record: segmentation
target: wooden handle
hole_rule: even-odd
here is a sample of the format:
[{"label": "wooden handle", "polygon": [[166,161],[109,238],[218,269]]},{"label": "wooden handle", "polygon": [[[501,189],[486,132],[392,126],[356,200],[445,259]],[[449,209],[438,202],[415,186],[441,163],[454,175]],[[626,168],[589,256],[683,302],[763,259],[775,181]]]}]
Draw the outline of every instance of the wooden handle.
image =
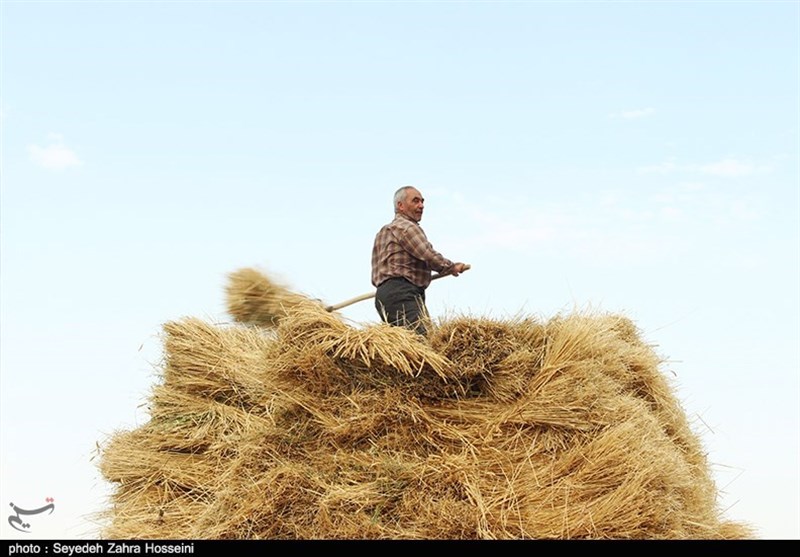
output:
[{"label": "wooden handle", "polygon": [[356,303],[362,301],[375,297],[376,293],[372,292],[373,293],[368,293],[358,296],[337,304],[325,307],[326,311],[331,312],[342,308]]},{"label": "wooden handle", "polygon": [[[327,306],[325,311],[331,312],[368,299],[375,297],[376,292],[372,292],[370,293],[366,293],[334,305]],[[447,273],[443,274],[439,273],[431,278],[431,280],[435,280],[451,274],[452,273]],[[469,265],[464,265],[464,272],[472,267]]]}]

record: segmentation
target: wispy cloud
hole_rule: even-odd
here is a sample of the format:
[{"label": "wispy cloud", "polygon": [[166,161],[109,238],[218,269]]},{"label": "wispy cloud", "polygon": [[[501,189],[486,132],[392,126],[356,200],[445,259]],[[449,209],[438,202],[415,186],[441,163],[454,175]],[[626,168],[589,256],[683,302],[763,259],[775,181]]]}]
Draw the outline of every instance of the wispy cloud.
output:
[{"label": "wispy cloud", "polygon": [[638,169],[639,173],[650,174],[666,174],[674,172],[681,169],[686,170],[686,166],[681,167],[671,160],[656,164],[643,166]]},{"label": "wispy cloud", "polygon": [[636,119],[646,117],[651,115],[655,113],[655,109],[650,107],[646,108],[625,110],[612,114],[612,117],[626,119]]},{"label": "wispy cloud", "polygon": [[651,174],[655,173],[664,174],[679,172],[699,174],[724,177],[738,177],[760,172],[769,171],[770,167],[767,165],[758,165],[751,162],[729,157],[718,161],[708,163],[696,164],[677,164],[674,160],[670,160],[654,165],[643,166],[638,169],[640,173]]},{"label": "wispy cloud", "polygon": [[552,199],[546,203],[539,199],[483,200],[479,203],[463,198],[453,201],[458,208],[454,213],[471,224],[466,233],[462,223],[451,228],[462,230],[457,237],[448,238],[447,243],[453,250],[503,252],[512,257],[534,253],[541,257],[567,261],[602,261],[608,265],[627,265],[632,261],[654,263],[669,257],[680,257],[696,254],[718,234],[728,234],[764,217],[763,207],[757,195],[751,192],[733,192],[708,186],[698,181],[681,181],[646,193],[639,188],[623,188],[599,191],[576,204],[573,199]]},{"label": "wispy cloud", "polygon": [[729,158],[720,161],[699,166],[699,171],[703,173],[718,176],[726,176],[735,177],[750,174],[756,170],[755,166],[751,163],[739,161],[734,159]]},{"label": "wispy cloud", "polygon": [[68,168],[81,166],[83,163],[74,151],[63,144],[63,138],[60,134],[50,133],[48,137],[49,144],[45,146],[41,146],[33,144],[28,146],[28,152],[31,161],[44,168],[54,170],[62,170]]}]

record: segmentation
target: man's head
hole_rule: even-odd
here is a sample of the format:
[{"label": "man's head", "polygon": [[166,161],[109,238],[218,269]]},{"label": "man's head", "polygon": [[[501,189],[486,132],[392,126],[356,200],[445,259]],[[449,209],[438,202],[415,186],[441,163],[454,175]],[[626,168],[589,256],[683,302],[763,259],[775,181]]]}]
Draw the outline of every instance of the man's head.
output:
[{"label": "man's head", "polygon": [[412,186],[403,186],[396,191],[394,197],[394,203],[395,213],[403,214],[410,219],[416,222],[421,220],[424,208],[424,199],[419,191]]}]

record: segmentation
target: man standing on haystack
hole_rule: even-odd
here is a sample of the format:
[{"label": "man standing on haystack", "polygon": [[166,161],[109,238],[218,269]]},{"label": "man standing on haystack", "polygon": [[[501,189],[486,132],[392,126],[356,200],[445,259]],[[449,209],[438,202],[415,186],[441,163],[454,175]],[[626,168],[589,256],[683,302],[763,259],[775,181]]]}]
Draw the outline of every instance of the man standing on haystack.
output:
[{"label": "man standing on haystack", "polygon": [[432,279],[432,270],[442,275],[458,276],[470,266],[459,262],[452,262],[434,249],[419,224],[424,210],[424,197],[414,186],[403,186],[394,193],[394,219],[380,229],[375,238],[372,254],[372,284],[376,287],[375,306],[382,319],[392,325],[406,326],[423,336],[427,335],[426,321],[428,316],[425,300],[425,292]]}]

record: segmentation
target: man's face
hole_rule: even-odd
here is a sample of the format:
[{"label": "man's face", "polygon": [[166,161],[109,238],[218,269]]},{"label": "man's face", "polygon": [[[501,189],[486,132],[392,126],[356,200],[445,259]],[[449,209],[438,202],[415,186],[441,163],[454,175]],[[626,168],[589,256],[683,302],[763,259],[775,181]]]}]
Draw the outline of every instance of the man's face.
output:
[{"label": "man's face", "polygon": [[406,191],[405,200],[398,202],[398,211],[409,218],[417,222],[421,220],[424,208],[424,199],[419,191],[414,188],[410,188]]}]

